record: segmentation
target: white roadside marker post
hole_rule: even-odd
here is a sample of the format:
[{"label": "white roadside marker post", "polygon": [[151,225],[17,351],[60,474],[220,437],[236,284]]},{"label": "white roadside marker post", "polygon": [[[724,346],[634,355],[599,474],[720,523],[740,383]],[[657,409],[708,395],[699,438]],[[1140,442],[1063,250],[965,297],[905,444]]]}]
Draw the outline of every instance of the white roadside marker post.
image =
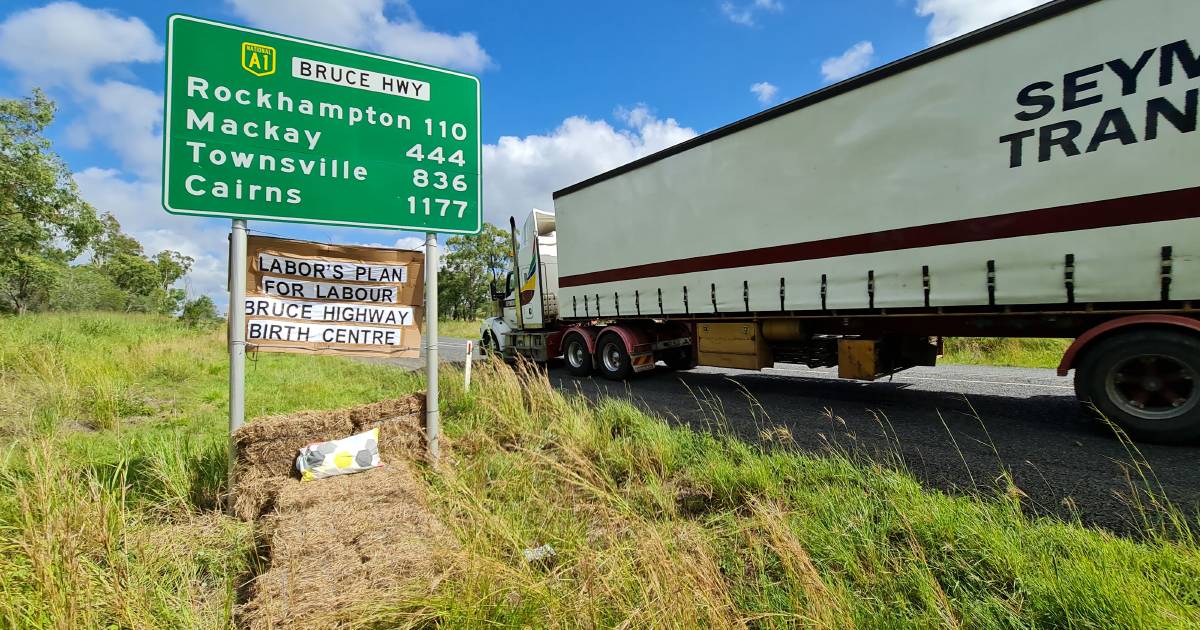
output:
[{"label": "white roadside marker post", "polygon": [[229,467],[228,472],[231,492],[234,451],[232,439],[234,432],[244,425],[245,364],[246,342],[245,299],[247,268],[247,222],[242,219],[233,219],[232,224],[229,253],[229,298],[228,313],[229,329],[228,333],[230,365],[229,374]]},{"label": "white roadside marker post", "polygon": [[426,411],[426,438],[429,460],[436,464],[439,457],[439,443],[438,360],[438,318],[437,285],[439,256],[436,233],[430,232],[426,234],[425,250],[425,320],[427,392]]},{"label": "white roadside marker post", "polygon": [[473,341],[468,340],[466,346],[466,353],[464,375],[464,390],[469,392],[471,377],[471,370],[473,350]]}]

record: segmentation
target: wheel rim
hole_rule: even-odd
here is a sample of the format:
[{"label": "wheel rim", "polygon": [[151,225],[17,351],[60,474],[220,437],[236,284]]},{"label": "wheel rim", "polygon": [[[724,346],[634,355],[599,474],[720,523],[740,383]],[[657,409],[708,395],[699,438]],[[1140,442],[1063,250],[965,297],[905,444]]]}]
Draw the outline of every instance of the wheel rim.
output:
[{"label": "wheel rim", "polygon": [[1200,393],[1196,388],[1195,372],[1191,367],[1172,357],[1160,355],[1143,355],[1130,358],[1118,363],[1111,368],[1106,379],[1106,388],[1109,399],[1124,411],[1136,417],[1151,420],[1169,420],[1188,413],[1200,402]]},{"label": "wheel rim", "polygon": [[616,372],[621,370],[622,366],[622,360],[621,351],[615,343],[609,343],[605,345],[602,354],[602,360],[606,369],[610,372]]},{"label": "wheel rim", "polygon": [[579,368],[583,367],[586,355],[586,351],[581,343],[577,341],[572,341],[568,347],[567,357],[568,361],[572,367]]}]

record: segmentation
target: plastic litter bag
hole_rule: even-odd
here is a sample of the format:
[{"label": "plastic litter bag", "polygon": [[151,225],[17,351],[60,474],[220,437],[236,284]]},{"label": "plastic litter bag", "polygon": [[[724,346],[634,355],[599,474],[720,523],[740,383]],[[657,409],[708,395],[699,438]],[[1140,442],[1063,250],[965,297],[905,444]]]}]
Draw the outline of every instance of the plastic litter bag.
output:
[{"label": "plastic litter bag", "polygon": [[302,447],[295,463],[303,481],[309,481],[339,475],[360,472],[381,466],[378,447],[379,427],[342,439],[315,443]]}]

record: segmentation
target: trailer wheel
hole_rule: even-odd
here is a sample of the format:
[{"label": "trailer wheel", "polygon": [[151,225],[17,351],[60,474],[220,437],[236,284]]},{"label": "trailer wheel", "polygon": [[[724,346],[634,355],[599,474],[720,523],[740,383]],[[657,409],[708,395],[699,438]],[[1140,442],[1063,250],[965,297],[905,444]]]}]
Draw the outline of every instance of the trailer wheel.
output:
[{"label": "trailer wheel", "polygon": [[632,363],[623,341],[615,333],[601,337],[598,347],[597,357],[600,370],[603,376],[611,380],[626,380],[632,373]]},{"label": "trailer wheel", "polygon": [[1164,330],[1138,330],[1103,339],[1087,350],[1076,368],[1075,385],[1078,397],[1136,439],[1155,442],[1191,441],[1200,437],[1200,338],[1194,335]]},{"label": "trailer wheel", "polygon": [[484,334],[481,345],[482,354],[483,356],[500,355],[499,345],[494,336],[489,332]]},{"label": "trailer wheel", "polygon": [[581,335],[577,334],[569,334],[565,343],[563,355],[569,373],[575,376],[587,376],[592,372],[593,366],[592,358]]}]

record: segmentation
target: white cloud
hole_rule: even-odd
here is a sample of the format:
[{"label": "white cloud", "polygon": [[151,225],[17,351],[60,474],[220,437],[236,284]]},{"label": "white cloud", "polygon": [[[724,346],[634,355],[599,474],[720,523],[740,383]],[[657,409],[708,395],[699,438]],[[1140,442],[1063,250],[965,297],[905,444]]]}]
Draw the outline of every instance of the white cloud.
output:
[{"label": "white cloud", "polygon": [[138,17],[121,18],[109,11],[86,8],[72,2],[60,2],[12,14],[0,24],[0,63],[9,67],[24,83],[49,88],[60,98],[78,105],[82,113],[66,125],[66,141],[73,146],[82,149],[98,139],[111,147],[125,167],[142,176],[155,176],[161,168],[161,141],[162,95],[154,91],[116,78],[97,82],[93,75],[103,70],[124,71],[127,64],[161,61],[164,48],[149,28]]},{"label": "white cloud", "polygon": [[390,247],[397,249],[414,250],[423,250],[425,241],[425,238],[416,236],[405,236],[397,239],[394,242]]},{"label": "white cloud", "polygon": [[16,12],[0,23],[0,61],[36,84],[46,86],[86,80],[96,68],[131,62],[154,62],[163,59],[163,48],[151,30],[137,17],[123,19],[108,11],[87,8],[73,2],[56,2],[45,6]]},{"label": "white cloud", "polygon": [[506,225],[508,216],[523,217],[532,208],[553,209],[551,194],[556,190],[695,136],[693,128],[680,126],[674,118],[659,119],[644,104],[630,109],[617,109],[616,116],[623,124],[619,129],[605,121],[576,116],[565,119],[557,129],[547,135],[502,136],[496,144],[483,146],[485,218],[499,225]]},{"label": "white cloud", "polygon": [[76,115],[66,120],[65,141],[79,149],[98,143],[109,147],[122,168],[85,168],[73,174],[82,197],[102,212],[110,212],[121,224],[123,229],[139,241],[150,255],[169,248],[194,258],[192,270],[181,283],[191,295],[208,294],[224,304],[226,256],[224,231],[211,222],[165,214],[160,203],[160,180],[162,153],[162,94],[124,79],[132,76],[128,64],[160,62],[164,47],[148,26],[136,17],[122,18],[110,11],[87,8],[72,2],[60,2],[12,14],[0,24],[0,63],[10,68],[25,85],[46,87]]},{"label": "white cloud", "polygon": [[75,97],[88,104],[86,112],[72,122],[67,129],[68,140],[76,147],[85,147],[94,140],[101,140],[113,149],[126,168],[142,177],[157,177],[161,171],[162,157],[162,95],[146,88],[121,81],[112,80],[101,83],[83,83],[73,90]]},{"label": "white cloud", "polygon": [[778,90],[777,86],[768,82],[759,82],[751,85],[749,89],[755,96],[760,103],[765,105],[771,103],[777,94]]},{"label": "white cloud", "polygon": [[783,4],[778,0],[754,0],[745,4],[737,4],[731,1],[722,2],[720,8],[724,16],[732,22],[744,26],[755,26],[757,14],[764,12],[772,12],[777,13],[783,10]]},{"label": "white cloud", "polygon": [[406,0],[340,0],[334,3],[323,0],[227,0],[233,11],[253,25],[272,30],[352,47],[369,49],[381,53],[436,65],[479,72],[493,64],[474,33],[448,34],[429,30],[419,20]]},{"label": "white cloud", "polygon": [[862,41],[847,49],[842,55],[824,60],[821,65],[821,72],[825,81],[830,82],[842,80],[858,74],[868,68],[873,62],[875,50],[871,41]]},{"label": "white cloud", "polygon": [[228,301],[227,229],[196,230],[196,218],[184,218],[193,226],[185,232],[173,229],[144,230],[132,233],[151,254],[168,249],[174,250],[192,258],[193,262],[191,269],[181,282],[189,297],[208,295],[221,309]]},{"label": "white cloud", "polygon": [[121,223],[124,228],[131,230],[146,230],[159,228],[167,217],[161,207],[160,196],[161,191],[159,179],[148,180],[123,177],[122,172],[116,169],[90,167],[74,173],[74,178],[84,198],[99,210],[112,213]]},{"label": "white cloud", "polygon": [[937,44],[1045,3],[1049,0],[917,0],[916,13],[923,17],[932,16],[927,32],[928,44]]}]

